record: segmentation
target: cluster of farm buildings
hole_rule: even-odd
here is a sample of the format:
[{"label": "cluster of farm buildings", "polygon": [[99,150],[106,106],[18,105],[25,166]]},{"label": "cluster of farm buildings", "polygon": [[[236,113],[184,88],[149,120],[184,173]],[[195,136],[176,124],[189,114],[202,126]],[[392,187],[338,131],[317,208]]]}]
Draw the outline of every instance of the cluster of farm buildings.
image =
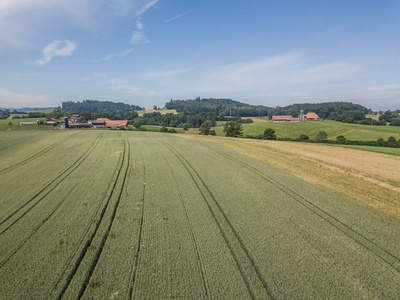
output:
[{"label": "cluster of farm buildings", "polygon": [[[86,123],[80,122],[80,114],[73,114],[69,120],[66,116],[64,119],[64,128],[119,128],[124,127],[126,128],[128,124],[128,120],[111,120],[107,118],[98,118],[95,120],[90,120]],[[55,119],[49,119],[45,124],[50,125],[56,126],[60,123]],[[39,119],[35,122],[20,122],[19,125],[39,125]]]},{"label": "cluster of farm buildings", "polygon": [[316,120],[320,120],[319,116],[316,113],[312,112],[305,114],[301,112],[299,116],[300,117],[294,117],[290,115],[278,115],[272,116],[272,122],[300,122]]},{"label": "cluster of farm buildings", "polygon": [[95,120],[90,120],[86,123],[81,123],[79,114],[73,114],[69,120],[67,117],[65,117],[64,128],[116,128],[127,127],[128,123],[128,120],[111,120],[107,118],[98,118]]}]

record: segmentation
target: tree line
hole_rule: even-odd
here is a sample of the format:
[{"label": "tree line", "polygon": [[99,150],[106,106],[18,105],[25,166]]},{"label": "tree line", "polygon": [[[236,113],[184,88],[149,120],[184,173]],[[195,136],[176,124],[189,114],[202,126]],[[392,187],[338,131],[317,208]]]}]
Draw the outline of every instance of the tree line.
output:
[{"label": "tree line", "polygon": [[145,108],[136,105],[132,105],[119,102],[104,101],[94,100],[85,100],[81,101],[74,102],[72,101],[62,102],[62,106],[61,108],[63,112],[73,112],[77,113],[84,112],[88,112],[92,113],[104,111],[135,111],[144,110]]}]

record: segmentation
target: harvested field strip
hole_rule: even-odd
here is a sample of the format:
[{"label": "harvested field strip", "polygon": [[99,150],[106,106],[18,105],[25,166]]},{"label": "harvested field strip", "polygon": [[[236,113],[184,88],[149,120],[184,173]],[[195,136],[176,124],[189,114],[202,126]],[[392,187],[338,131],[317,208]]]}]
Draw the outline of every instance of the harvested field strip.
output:
[{"label": "harvested field strip", "polygon": [[232,254],[243,277],[252,299],[275,299],[266,281],[260,271],[253,258],[222,208],[217,201],[203,180],[185,157],[165,142],[161,142],[174,153],[178,159],[184,166],[190,176],[195,183],[200,192],[221,232],[222,235]]},{"label": "harvested field strip", "polygon": [[[75,261],[74,266],[68,276],[68,280],[61,289],[57,296],[57,299],[75,297],[80,298],[84,293],[102,251],[117,211],[122,192],[124,188],[127,175],[130,165],[130,146],[123,140],[123,153],[121,157],[121,161],[117,175],[108,198],[98,218],[98,224],[85,244],[81,252],[77,261]],[[89,247],[93,246],[95,242],[97,251],[94,254],[88,251]],[[111,216],[107,216],[107,220],[104,220],[105,216],[111,214]],[[75,280],[75,276],[79,276],[79,280]],[[109,204],[114,201],[116,203]],[[125,171],[122,170],[125,166]],[[57,288],[57,282],[55,287]]]},{"label": "harvested field strip", "polygon": [[[96,139],[96,142],[87,149],[75,162],[61,173],[43,188],[32,197],[28,200],[10,215],[0,222],[0,226],[9,220],[13,219],[9,225],[1,230],[0,235],[6,231],[25,215],[45,197],[52,191],[64,180],[81,165],[84,160],[88,157],[95,147],[100,139],[103,133],[100,133]],[[29,204],[37,199],[32,205],[28,207]],[[22,213],[18,216],[16,215],[20,212]]]},{"label": "harvested field strip", "polygon": [[223,156],[249,169],[260,176],[265,180],[275,185],[283,192],[312,211],[314,213],[326,221],[360,245],[380,258],[386,263],[392,267],[398,272],[400,272],[400,258],[394,255],[385,249],[375,243],[360,233],[354,230],[329,213],[323,210],[296,192],[286,185],[285,185],[255,168],[222,152],[218,152]]},{"label": "harvested field strip", "polygon": [[[64,139],[62,139],[54,143],[40,151],[33,155],[13,165],[0,170],[0,175],[4,173],[12,170],[23,165],[24,165],[32,160],[37,158],[41,156],[54,148],[61,143],[67,141]],[[73,134],[75,135],[79,134],[77,133]],[[68,136],[70,137],[74,136],[72,135]]]}]

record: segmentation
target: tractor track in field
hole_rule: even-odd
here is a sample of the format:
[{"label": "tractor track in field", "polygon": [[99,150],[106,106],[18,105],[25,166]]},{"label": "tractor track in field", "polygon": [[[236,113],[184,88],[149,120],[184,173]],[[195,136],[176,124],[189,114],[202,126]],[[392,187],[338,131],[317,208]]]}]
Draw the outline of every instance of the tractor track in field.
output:
[{"label": "tractor track in field", "polygon": [[220,231],[222,236],[234,259],[240,273],[247,287],[249,294],[252,299],[276,299],[255,261],[235,228],[207,185],[195,169],[184,156],[164,141],[160,141],[163,145],[171,151],[182,164],[197,187]]},{"label": "tractor track in field", "polygon": [[[74,261],[74,266],[67,276],[67,280],[55,297],[57,299],[61,299],[64,295],[88,252],[88,250],[97,234],[103,220],[108,209],[112,209],[110,220],[106,230],[102,233],[100,243],[91,262],[84,279],[79,290],[77,298],[81,298],[83,295],[86,289],[101,255],[109,233],[115,218],[119,205],[122,194],[131,165],[130,160],[130,143],[124,140],[124,147],[120,165],[118,169],[117,176],[112,186],[111,192],[108,197],[106,202],[102,209],[95,229],[85,243],[79,254],[78,259]],[[70,265],[67,265],[62,273],[58,277],[58,279],[53,286],[52,293],[56,290],[67,272],[68,266]],[[116,201],[112,208],[110,208],[110,202],[116,191],[115,190],[117,183],[122,180],[122,185],[117,195]],[[89,225],[87,232],[89,231],[90,227]],[[72,256],[76,256],[75,252]],[[53,298],[50,294],[49,298]],[[125,165],[125,171],[123,171]],[[124,177],[121,180],[120,177]],[[86,233],[83,237],[86,237]]]},{"label": "tractor track in field", "polygon": [[[42,200],[61,182],[75,170],[91,153],[97,145],[102,135],[101,133],[96,139],[92,146],[85,152],[86,156],[81,156],[82,160],[72,169],[70,173],[69,173],[59,182],[46,193],[34,204],[8,226],[0,232],[0,236],[3,234],[15,224],[32,209]],[[55,207],[29,234],[14,250],[9,256],[0,263],[0,268],[2,268],[28,241],[32,237],[51,217],[59,208],[67,197],[66,195],[63,200],[58,203]]]},{"label": "tractor track in field", "polygon": [[[194,229],[189,217],[188,210],[180,190],[179,185],[176,186],[180,200],[181,203],[184,209],[185,215],[186,220],[189,225],[189,229],[192,241],[193,241],[194,246],[200,270],[203,283],[204,292],[207,299],[210,299],[210,295],[209,286],[207,278],[205,274],[205,270],[204,263],[201,257],[198,243],[194,233]],[[168,166],[171,172],[174,176],[173,176],[175,179],[175,174],[170,164],[164,154],[160,151],[161,154]]]},{"label": "tractor track in field", "polygon": [[35,200],[39,199],[29,207],[19,216],[4,229],[0,231],[0,236],[16,223],[32,209],[51,192],[64,180],[76,170],[87,158],[96,147],[103,134],[104,133],[100,133],[96,139],[90,147],[71,165],[40,190],[27,201],[7,217],[0,222],[0,226],[2,225],[17,214]]},{"label": "tractor track in field", "polygon": [[[138,242],[136,252],[134,256],[134,263],[132,264],[131,273],[132,274],[129,281],[129,288],[128,299],[132,299],[133,293],[137,279],[138,269],[140,258],[140,253],[142,242],[143,225],[144,221],[144,202],[145,198],[146,186],[147,185],[143,184],[142,203],[141,211],[139,228],[138,233]],[[143,153],[141,148],[141,153],[143,164],[143,181],[145,184],[146,180],[146,171],[144,158]]]},{"label": "tractor track in field", "polygon": [[[94,260],[91,265],[87,275],[81,287],[79,294],[79,298],[82,297],[89,283],[103,250],[109,234],[112,226],[114,222],[116,214],[118,209],[122,194],[124,190],[127,177],[129,172],[131,168],[131,157],[130,142],[125,140],[124,141],[124,152],[123,165],[125,161],[125,156],[127,152],[127,160],[125,172],[124,172],[122,185],[119,191],[118,196],[116,203],[113,208],[112,212],[111,219],[105,232],[102,237],[101,242],[97,249]],[[125,144],[127,144],[127,149],[125,152]]]},{"label": "tractor track in field", "polygon": [[[57,145],[62,143],[66,141],[66,139],[62,139],[58,141],[45,148],[33,155],[13,165],[3,169],[4,170],[0,170],[0,175],[24,165],[48,152],[57,146]],[[76,132],[76,133],[69,136],[68,138],[70,138],[78,134],[78,132]]]},{"label": "tractor track in field", "polygon": [[216,151],[221,155],[241,165],[262,178],[266,181],[273,185],[297,202],[308,209],[313,213],[327,222],[332,226],[362,247],[381,259],[383,261],[400,273],[400,258],[394,255],[371,240],[362,234],[353,229],[329,213],[320,208],[289,187],[281,183],[272,177],[265,174],[256,168],[246,163],[234,158],[227,154],[219,151]]},{"label": "tractor track in field", "polygon": [[[62,270],[54,281],[53,287],[51,292],[54,293],[56,289],[59,285],[63,279],[63,277],[74,261],[74,257],[78,256],[78,259],[83,259],[84,252],[82,252],[78,255],[76,254],[79,252],[80,246],[84,244],[86,238],[89,234],[89,231],[94,224],[88,223],[82,235],[77,244],[77,248],[74,252],[70,254],[66,264],[64,265]],[[97,209],[93,214],[91,219],[93,223],[95,221],[97,228],[99,226],[99,222],[96,221],[96,216],[100,215],[104,209],[104,204],[108,201],[111,196],[113,188],[116,184],[116,180],[112,179],[109,183],[103,198],[100,202],[100,204]],[[114,171],[112,178],[117,178],[118,174],[122,161],[122,155]],[[55,295],[50,295],[48,299],[53,299]]]}]

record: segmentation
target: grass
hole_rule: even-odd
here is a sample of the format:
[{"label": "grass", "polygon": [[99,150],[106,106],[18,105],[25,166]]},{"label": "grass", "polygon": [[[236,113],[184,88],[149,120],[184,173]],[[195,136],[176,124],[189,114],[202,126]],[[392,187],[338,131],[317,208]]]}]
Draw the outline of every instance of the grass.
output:
[{"label": "grass", "polygon": [[315,298],[354,299],[368,298],[396,299],[400,292],[399,241],[400,222],[394,212],[399,212],[399,157],[332,146],[227,138],[111,130],[42,131],[0,132],[0,179],[2,190],[0,205],[0,299],[32,298],[77,299],[127,298],[148,299],[207,299],[311,299]]},{"label": "grass", "polygon": [[[40,130],[48,129],[51,127],[44,125],[19,125],[20,122],[36,122],[37,120],[41,120],[46,121],[46,119],[44,118],[26,118],[22,119],[0,119],[0,131],[5,130],[12,131],[16,131],[33,130],[31,129]],[[11,121],[12,125],[8,125]]]},{"label": "grass", "polygon": [[[262,134],[267,127],[274,129],[278,138],[297,138],[302,134],[308,135],[310,139],[315,139],[317,135],[320,131],[326,131],[328,135],[328,139],[336,140],[337,136],[342,135],[351,140],[376,140],[379,138],[384,138],[385,140],[391,136],[397,137],[395,139],[400,139],[400,127],[390,126],[374,126],[354,124],[349,124],[333,121],[320,121],[298,122],[274,122],[266,121],[265,118],[253,118],[255,122],[250,124],[243,124],[243,132],[244,136],[249,135],[257,136]],[[217,122],[218,126],[213,128],[216,132],[218,136],[223,136],[223,125],[226,122]],[[190,133],[198,134],[198,129],[191,129]]]},{"label": "grass", "polygon": [[386,154],[400,156],[400,149],[398,148],[377,147],[370,146],[366,146],[348,145],[341,145],[341,147],[349,148],[354,149],[360,150]]}]

